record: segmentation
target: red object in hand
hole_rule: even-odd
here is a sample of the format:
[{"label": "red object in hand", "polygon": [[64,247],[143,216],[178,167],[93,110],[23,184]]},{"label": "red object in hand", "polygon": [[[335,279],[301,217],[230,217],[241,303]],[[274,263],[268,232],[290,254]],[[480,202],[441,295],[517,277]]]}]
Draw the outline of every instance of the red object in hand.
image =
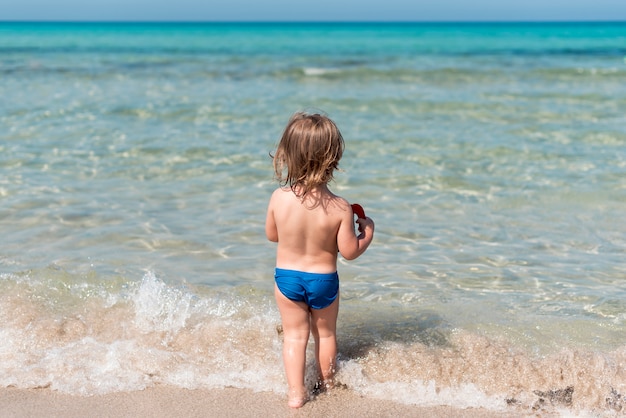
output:
[{"label": "red object in hand", "polygon": [[359,219],[365,219],[366,217],[363,207],[359,204],[356,203],[351,205],[354,214],[356,214]]}]

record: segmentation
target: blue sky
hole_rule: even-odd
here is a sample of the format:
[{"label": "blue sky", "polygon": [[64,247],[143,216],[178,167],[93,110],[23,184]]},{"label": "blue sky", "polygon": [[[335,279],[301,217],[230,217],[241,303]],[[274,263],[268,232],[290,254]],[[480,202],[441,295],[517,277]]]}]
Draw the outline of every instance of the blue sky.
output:
[{"label": "blue sky", "polygon": [[143,21],[147,20],[168,21],[553,21],[576,20],[626,20],[626,0],[382,0],[175,0],[4,0],[0,12],[0,20],[122,20]]}]

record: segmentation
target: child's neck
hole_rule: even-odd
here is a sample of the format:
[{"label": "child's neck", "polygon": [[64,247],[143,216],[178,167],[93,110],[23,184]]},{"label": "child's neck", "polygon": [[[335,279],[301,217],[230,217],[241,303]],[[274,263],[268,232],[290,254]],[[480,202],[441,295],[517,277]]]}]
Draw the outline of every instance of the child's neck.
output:
[{"label": "child's neck", "polygon": [[[321,194],[330,192],[327,184],[320,184],[309,188],[306,192],[307,195],[311,194],[319,196]],[[300,184],[296,184],[291,189],[296,196],[301,197],[305,194],[304,190],[305,188]]]}]

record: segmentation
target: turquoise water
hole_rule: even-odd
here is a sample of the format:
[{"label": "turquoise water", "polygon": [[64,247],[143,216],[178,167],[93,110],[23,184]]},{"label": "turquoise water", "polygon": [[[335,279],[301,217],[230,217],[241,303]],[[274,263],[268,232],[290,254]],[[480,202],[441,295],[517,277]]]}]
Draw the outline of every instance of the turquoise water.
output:
[{"label": "turquoise water", "polygon": [[0,256],[0,362],[0,385],[24,387],[48,386],[64,392],[85,394],[132,390],[163,383],[186,387],[251,387],[258,390],[285,391],[277,332],[279,317],[272,299],[274,245],[264,238],[265,205],[274,186],[270,155],[292,111],[322,109],[338,123],[348,146],[332,189],[352,202],[360,202],[378,226],[374,244],[360,260],[340,263],[342,302],[339,325],[341,380],[363,395],[411,403],[533,410],[540,393],[574,387],[572,402],[548,402],[555,410],[609,412],[624,410],[626,346],[626,222],[626,24],[69,24],[1,23],[0,30],[0,229],[4,238]]}]

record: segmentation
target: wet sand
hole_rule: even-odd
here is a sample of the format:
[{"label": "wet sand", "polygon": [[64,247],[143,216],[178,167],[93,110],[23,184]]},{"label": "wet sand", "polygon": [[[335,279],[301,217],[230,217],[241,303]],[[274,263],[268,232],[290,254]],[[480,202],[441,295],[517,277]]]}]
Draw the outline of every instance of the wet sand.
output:
[{"label": "wet sand", "polygon": [[191,417],[372,417],[454,417],[458,418],[499,417],[519,417],[521,413],[499,413],[478,408],[464,409],[457,409],[450,407],[421,407],[361,397],[349,390],[337,390],[320,395],[300,409],[294,410],[287,406],[285,398],[274,393],[258,392],[232,388],[209,390],[190,390],[161,386],[142,391],[117,393],[85,397],[62,394],[49,389],[18,389],[10,388],[0,389],[0,409],[2,417],[47,417],[82,418],[88,416],[93,418],[104,417],[148,417],[152,418]]}]

